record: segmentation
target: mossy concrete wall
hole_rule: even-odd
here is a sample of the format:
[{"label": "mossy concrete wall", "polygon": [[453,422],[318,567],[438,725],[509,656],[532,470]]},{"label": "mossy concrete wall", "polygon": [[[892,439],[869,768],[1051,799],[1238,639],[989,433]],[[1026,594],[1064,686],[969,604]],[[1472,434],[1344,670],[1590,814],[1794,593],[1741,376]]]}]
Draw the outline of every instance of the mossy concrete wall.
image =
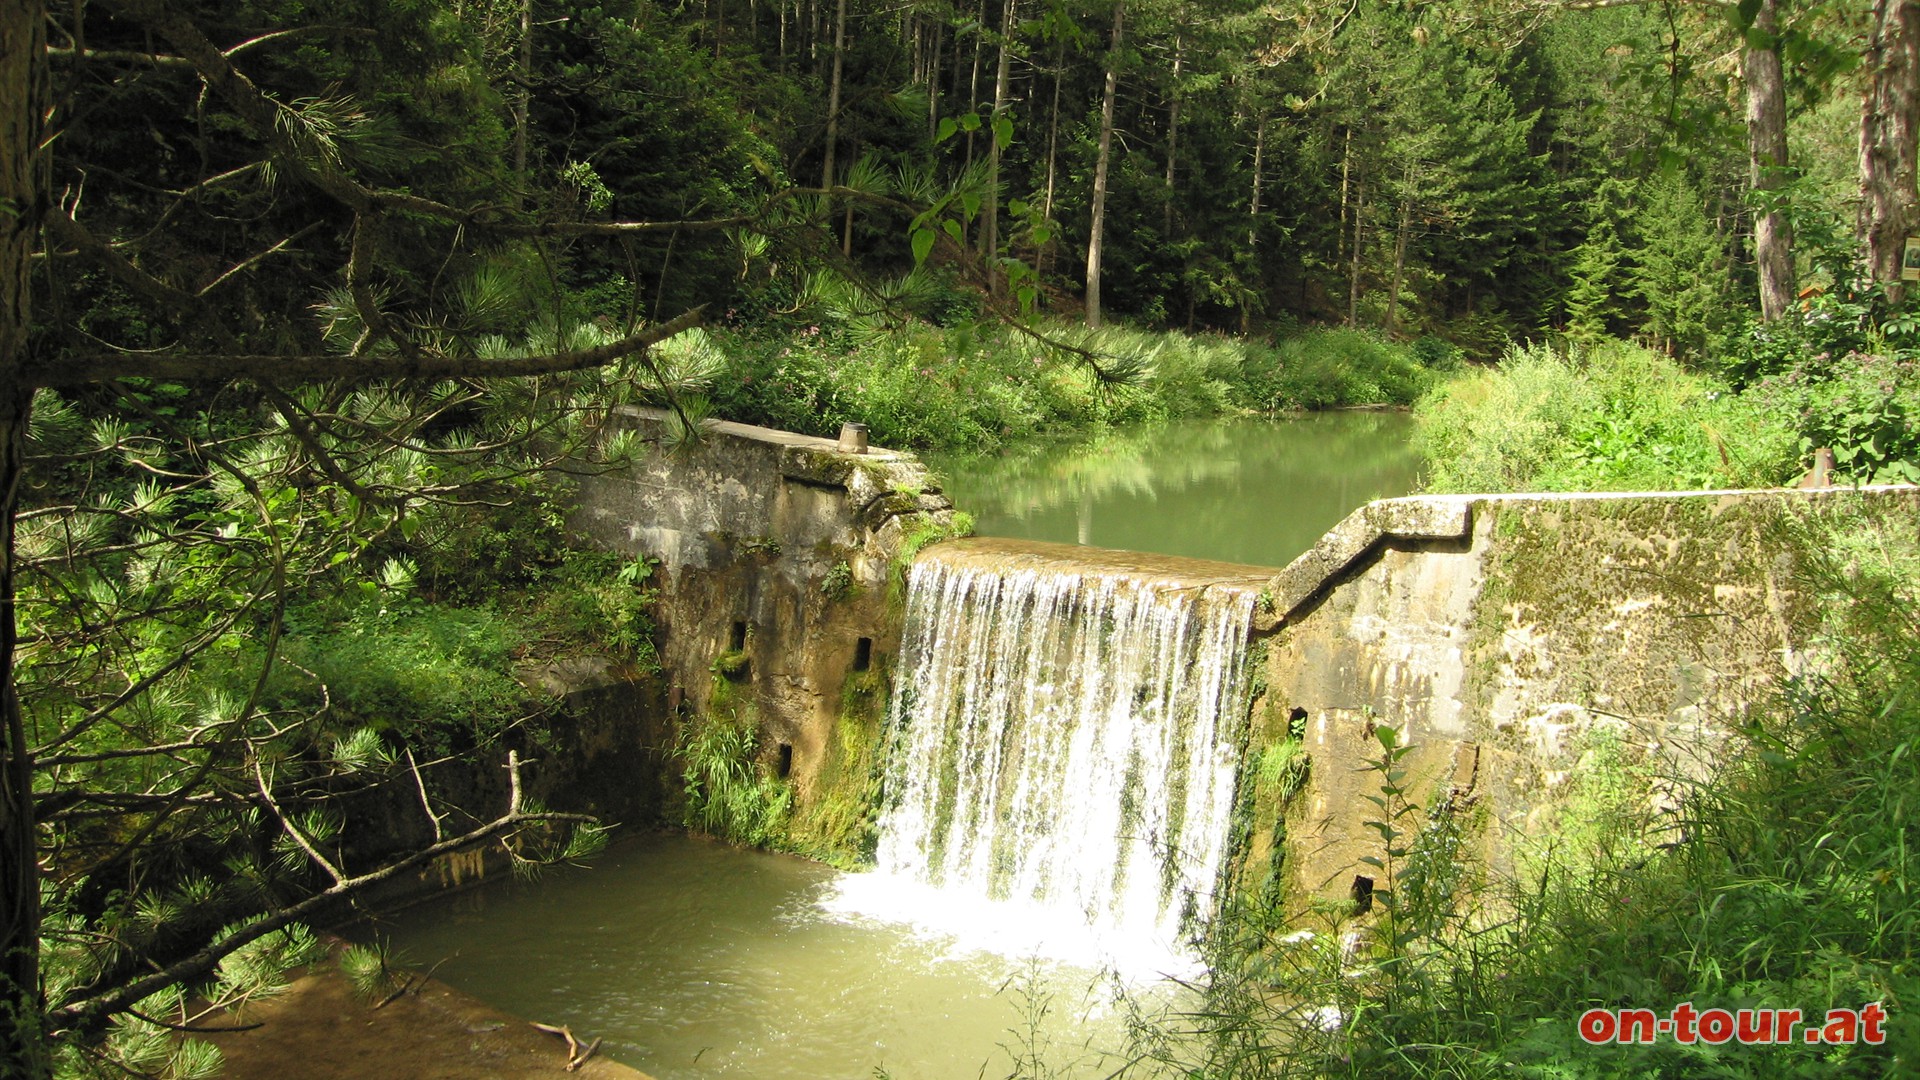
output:
[{"label": "mossy concrete wall", "polygon": [[888,598],[896,556],[919,538],[951,527],[953,507],[915,457],[874,446],[863,454],[841,453],[835,441],[728,422],[706,422],[699,440],[673,446],[666,415],[659,410],[632,408],[618,412],[610,423],[635,434],[645,450],[630,467],[583,480],[569,527],[601,547],[658,560],[660,655],[671,710],[684,714],[704,712],[722,698],[727,710],[749,709],[758,727],[763,768],[788,768],[802,816],[820,796],[822,772],[844,755],[834,728],[851,699],[864,713],[876,679],[898,647],[899,619]]},{"label": "mossy concrete wall", "polygon": [[1792,524],[1817,507],[1870,507],[1920,518],[1920,488],[1893,487],[1857,490],[1421,497],[1377,502],[1355,513],[1308,554],[1274,577],[1259,628],[1267,637],[1263,697],[1256,705],[1247,746],[1254,755],[1296,736],[1309,764],[1286,806],[1260,808],[1242,863],[1243,881],[1271,872],[1293,897],[1345,898],[1384,844],[1366,822],[1378,819],[1379,775],[1362,769],[1382,754],[1375,730],[1384,723],[1418,748],[1406,761],[1410,799],[1449,814],[1498,864],[1521,844],[1579,826],[1574,817],[1593,801],[1600,768],[1630,771],[1642,801],[1670,801],[1676,782],[1712,769],[1741,714],[1802,666],[1816,625],[1810,599],[1799,590]]}]

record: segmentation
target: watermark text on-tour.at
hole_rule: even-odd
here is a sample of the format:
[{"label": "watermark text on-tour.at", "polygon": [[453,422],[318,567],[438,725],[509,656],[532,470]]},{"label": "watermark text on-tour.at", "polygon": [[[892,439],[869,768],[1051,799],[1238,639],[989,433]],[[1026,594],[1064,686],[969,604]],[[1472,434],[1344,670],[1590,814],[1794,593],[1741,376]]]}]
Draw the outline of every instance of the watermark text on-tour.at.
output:
[{"label": "watermark text on-tour.at", "polygon": [[1695,1009],[1691,1002],[1683,1002],[1663,1016],[1650,1009],[1589,1009],[1579,1017],[1578,1028],[1582,1039],[1592,1044],[1625,1043],[1650,1044],[1665,1038],[1680,1043],[1775,1045],[1792,1043],[1825,1045],[1884,1044],[1886,1011],[1878,1001],[1856,1009],[1836,1008],[1809,1014],[1798,1008]]}]

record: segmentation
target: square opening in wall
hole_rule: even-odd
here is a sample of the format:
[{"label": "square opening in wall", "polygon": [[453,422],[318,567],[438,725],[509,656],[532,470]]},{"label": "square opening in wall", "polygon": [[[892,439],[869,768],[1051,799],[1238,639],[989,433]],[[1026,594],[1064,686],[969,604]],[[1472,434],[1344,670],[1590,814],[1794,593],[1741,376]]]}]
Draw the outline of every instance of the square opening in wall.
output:
[{"label": "square opening in wall", "polygon": [[856,672],[869,670],[872,658],[872,638],[862,637],[857,640],[855,655],[851,669]]},{"label": "square opening in wall", "polygon": [[776,766],[776,774],[779,779],[787,779],[791,775],[793,760],[793,746],[788,743],[781,743],[778,747]]}]

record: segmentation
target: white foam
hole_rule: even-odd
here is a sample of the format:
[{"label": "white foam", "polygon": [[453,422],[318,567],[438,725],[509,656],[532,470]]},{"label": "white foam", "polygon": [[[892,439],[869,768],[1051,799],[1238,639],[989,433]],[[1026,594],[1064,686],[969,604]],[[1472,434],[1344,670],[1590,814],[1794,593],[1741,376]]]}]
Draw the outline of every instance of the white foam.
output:
[{"label": "white foam", "polygon": [[841,874],[823,891],[817,909],[830,919],[863,925],[881,924],[903,928],[951,960],[972,960],[985,956],[1014,961],[1035,960],[1115,976],[1124,989],[1152,986],[1168,978],[1193,979],[1204,970],[1194,950],[1185,942],[1157,940],[1132,930],[1090,924],[1080,913],[1032,901],[991,900],[950,888],[935,887],[907,876],[877,872]]}]

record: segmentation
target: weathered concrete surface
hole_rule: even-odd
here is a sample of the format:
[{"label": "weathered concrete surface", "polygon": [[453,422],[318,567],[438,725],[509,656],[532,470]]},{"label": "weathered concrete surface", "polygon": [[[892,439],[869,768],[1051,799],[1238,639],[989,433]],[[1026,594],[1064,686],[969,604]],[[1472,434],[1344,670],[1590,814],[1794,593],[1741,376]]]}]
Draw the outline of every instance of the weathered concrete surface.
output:
[{"label": "weathered concrete surface", "polygon": [[1303,607],[1331,581],[1380,546],[1420,541],[1460,541],[1470,536],[1473,498],[1440,496],[1377,500],[1355,511],[1329,531],[1310,549],[1272,578],[1269,588],[1270,602],[1256,617],[1255,629],[1268,630]]},{"label": "weathered concrete surface", "polygon": [[[1378,775],[1359,770],[1382,753],[1374,730],[1386,723],[1419,748],[1408,760],[1414,801],[1451,807],[1495,861],[1518,842],[1562,827],[1599,748],[1649,777],[1698,775],[1711,766],[1740,714],[1800,666],[1816,621],[1808,598],[1798,593],[1788,523],[1819,508],[1871,507],[1920,520],[1920,488],[1890,487],[1858,490],[1470,496],[1389,500],[1358,510],[1317,549],[1273,578],[1273,630],[1265,664],[1266,699],[1256,704],[1249,751],[1301,732],[1312,775],[1285,812],[1285,883],[1298,895],[1346,897],[1363,856],[1380,856],[1381,841],[1365,823],[1381,814],[1365,797],[1379,793]],[[1269,832],[1255,827],[1243,867],[1273,865]],[[1667,798],[1656,783],[1646,798]]]},{"label": "weathered concrete surface", "polygon": [[864,638],[868,668],[881,670],[898,645],[898,619],[889,611],[888,584],[897,552],[917,534],[951,527],[952,507],[926,469],[912,456],[873,446],[864,454],[840,453],[834,441],[728,422],[708,422],[698,443],[670,450],[665,414],[656,409],[623,409],[610,423],[637,435],[647,450],[631,468],[583,480],[569,526],[601,547],[659,560],[661,660],[674,710],[706,710],[717,678],[749,686],[760,729],[762,761],[771,766],[789,756],[799,805],[805,806],[827,752],[847,676],[857,668]]}]

